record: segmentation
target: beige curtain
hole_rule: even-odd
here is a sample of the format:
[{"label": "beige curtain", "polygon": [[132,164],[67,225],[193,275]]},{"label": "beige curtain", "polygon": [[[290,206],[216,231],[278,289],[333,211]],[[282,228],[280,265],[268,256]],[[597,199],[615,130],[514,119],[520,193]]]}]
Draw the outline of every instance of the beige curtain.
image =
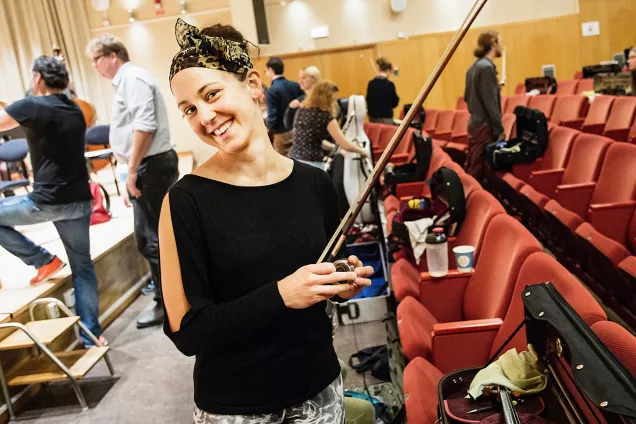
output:
[{"label": "beige curtain", "polygon": [[31,81],[31,66],[33,59],[41,55],[52,55],[52,47],[55,43],[61,47],[78,97],[93,104],[101,121],[108,116],[106,106],[103,101],[102,85],[90,61],[85,54],[85,48],[91,36],[85,2],[78,0],[0,0],[0,100],[11,102],[23,97]]}]

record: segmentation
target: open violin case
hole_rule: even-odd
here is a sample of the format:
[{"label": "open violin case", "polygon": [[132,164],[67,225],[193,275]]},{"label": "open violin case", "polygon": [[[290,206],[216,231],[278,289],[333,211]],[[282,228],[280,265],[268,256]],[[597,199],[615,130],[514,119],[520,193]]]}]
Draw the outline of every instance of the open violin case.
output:
[{"label": "open violin case", "polygon": [[[515,409],[521,418],[520,423],[577,423],[636,424],[636,381],[630,373],[569,305],[550,283],[527,286],[523,293],[525,316],[524,323],[519,326],[518,331],[526,331],[528,343],[533,345],[548,378],[547,388],[537,395],[528,396]],[[493,405],[493,400],[481,395],[476,401],[466,397],[467,391],[473,378],[481,368],[476,367],[455,371],[442,377],[438,385],[440,423],[446,424],[467,423],[507,423],[499,409],[468,415],[468,411]],[[504,344],[498,354],[506,350]]]}]

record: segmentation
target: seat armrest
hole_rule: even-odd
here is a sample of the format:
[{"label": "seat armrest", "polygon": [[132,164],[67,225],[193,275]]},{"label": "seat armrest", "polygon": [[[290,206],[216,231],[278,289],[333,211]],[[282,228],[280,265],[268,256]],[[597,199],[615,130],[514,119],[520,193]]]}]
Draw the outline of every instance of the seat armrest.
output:
[{"label": "seat armrest", "polygon": [[538,158],[536,161],[528,163],[520,164],[516,164],[512,166],[512,174],[516,177],[527,183],[529,179],[530,174],[537,169],[542,159],[543,158]]},{"label": "seat armrest", "polygon": [[436,132],[435,134],[435,138],[440,140],[449,141],[450,141],[452,136],[452,132],[450,131],[445,131],[441,132]]},{"label": "seat armrest", "polygon": [[487,362],[496,335],[502,324],[502,319],[484,319],[486,320],[464,321],[434,325],[432,336],[432,363],[444,374],[454,370],[476,366],[482,366]]},{"label": "seat armrest", "polygon": [[456,134],[452,136],[450,141],[455,143],[462,144],[468,144],[468,134],[466,133],[459,133],[461,134]]},{"label": "seat armrest", "polygon": [[415,181],[417,182],[401,183],[396,185],[395,189],[395,193],[396,197],[400,198],[405,197],[416,197],[421,196],[424,191],[426,186],[424,181]]},{"label": "seat armrest", "polygon": [[434,324],[433,331],[434,336],[443,335],[469,333],[494,330],[497,331],[502,326],[503,322],[500,318],[494,318],[490,319],[483,319],[477,320],[442,323]]},{"label": "seat armrest", "polygon": [[582,125],[581,130],[582,131],[586,133],[594,134],[599,135],[603,135],[603,131],[605,126],[605,123],[596,123],[592,124],[588,124]]},{"label": "seat armrest", "polygon": [[463,305],[464,293],[473,272],[465,273],[460,273],[456,270],[450,270],[447,276],[439,278],[432,277],[427,271],[420,274],[419,295],[419,301],[436,317],[439,322],[448,322],[461,321],[463,318]]},{"label": "seat armrest", "polygon": [[636,201],[621,202],[600,204],[590,204],[588,211],[588,221],[595,229],[606,236],[624,245],[630,220],[636,208]]},{"label": "seat armrest", "polygon": [[580,131],[583,123],[585,120],[585,118],[578,118],[576,119],[561,121],[560,125],[566,127],[575,129]]},{"label": "seat armrest", "polygon": [[561,182],[565,169],[559,169],[532,171],[528,179],[528,183],[537,191],[549,197],[554,198],[555,194],[556,188]]},{"label": "seat armrest", "polygon": [[597,183],[581,183],[579,184],[560,185],[556,187],[555,199],[564,207],[575,213],[583,219],[585,219],[587,210],[593,191]]}]

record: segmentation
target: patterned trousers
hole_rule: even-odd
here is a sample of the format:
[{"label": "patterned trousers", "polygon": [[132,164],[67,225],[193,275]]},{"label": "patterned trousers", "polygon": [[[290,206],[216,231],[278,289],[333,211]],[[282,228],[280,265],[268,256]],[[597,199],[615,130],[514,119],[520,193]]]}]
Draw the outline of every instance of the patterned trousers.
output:
[{"label": "patterned trousers", "polygon": [[245,415],[220,415],[207,413],[195,407],[193,418],[195,424],[344,424],[344,411],[343,388],[341,376],[339,376],[331,384],[316,396],[302,403],[278,412],[267,414]]}]

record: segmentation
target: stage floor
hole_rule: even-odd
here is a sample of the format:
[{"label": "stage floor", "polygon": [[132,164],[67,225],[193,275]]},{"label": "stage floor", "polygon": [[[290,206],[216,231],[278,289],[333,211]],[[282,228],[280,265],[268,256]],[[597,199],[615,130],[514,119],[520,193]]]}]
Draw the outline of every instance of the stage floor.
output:
[{"label": "stage floor", "polygon": [[[29,282],[36,272],[35,268],[26,265],[19,259],[0,247],[0,278],[2,285],[0,292],[0,322],[5,322],[11,319],[11,314],[16,315],[22,312],[31,301],[45,296],[54,291],[55,287],[72,273],[68,265],[51,280],[34,287],[30,286]],[[106,223],[90,226],[91,255],[94,260],[107,253],[115,246],[133,233],[133,210],[124,206],[122,198],[117,196],[112,172],[109,166],[98,172],[98,181],[105,187],[111,198],[111,207],[112,219]],[[68,263],[66,252],[53,223],[44,223],[35,225],[16,227],[17,230],[64,261]],[[181,175],[192,170],[192,156],[188,154],[180,154],[180,162],[179,166]],[[120,184],[120,189],[124,189],[124,184]]]}]

